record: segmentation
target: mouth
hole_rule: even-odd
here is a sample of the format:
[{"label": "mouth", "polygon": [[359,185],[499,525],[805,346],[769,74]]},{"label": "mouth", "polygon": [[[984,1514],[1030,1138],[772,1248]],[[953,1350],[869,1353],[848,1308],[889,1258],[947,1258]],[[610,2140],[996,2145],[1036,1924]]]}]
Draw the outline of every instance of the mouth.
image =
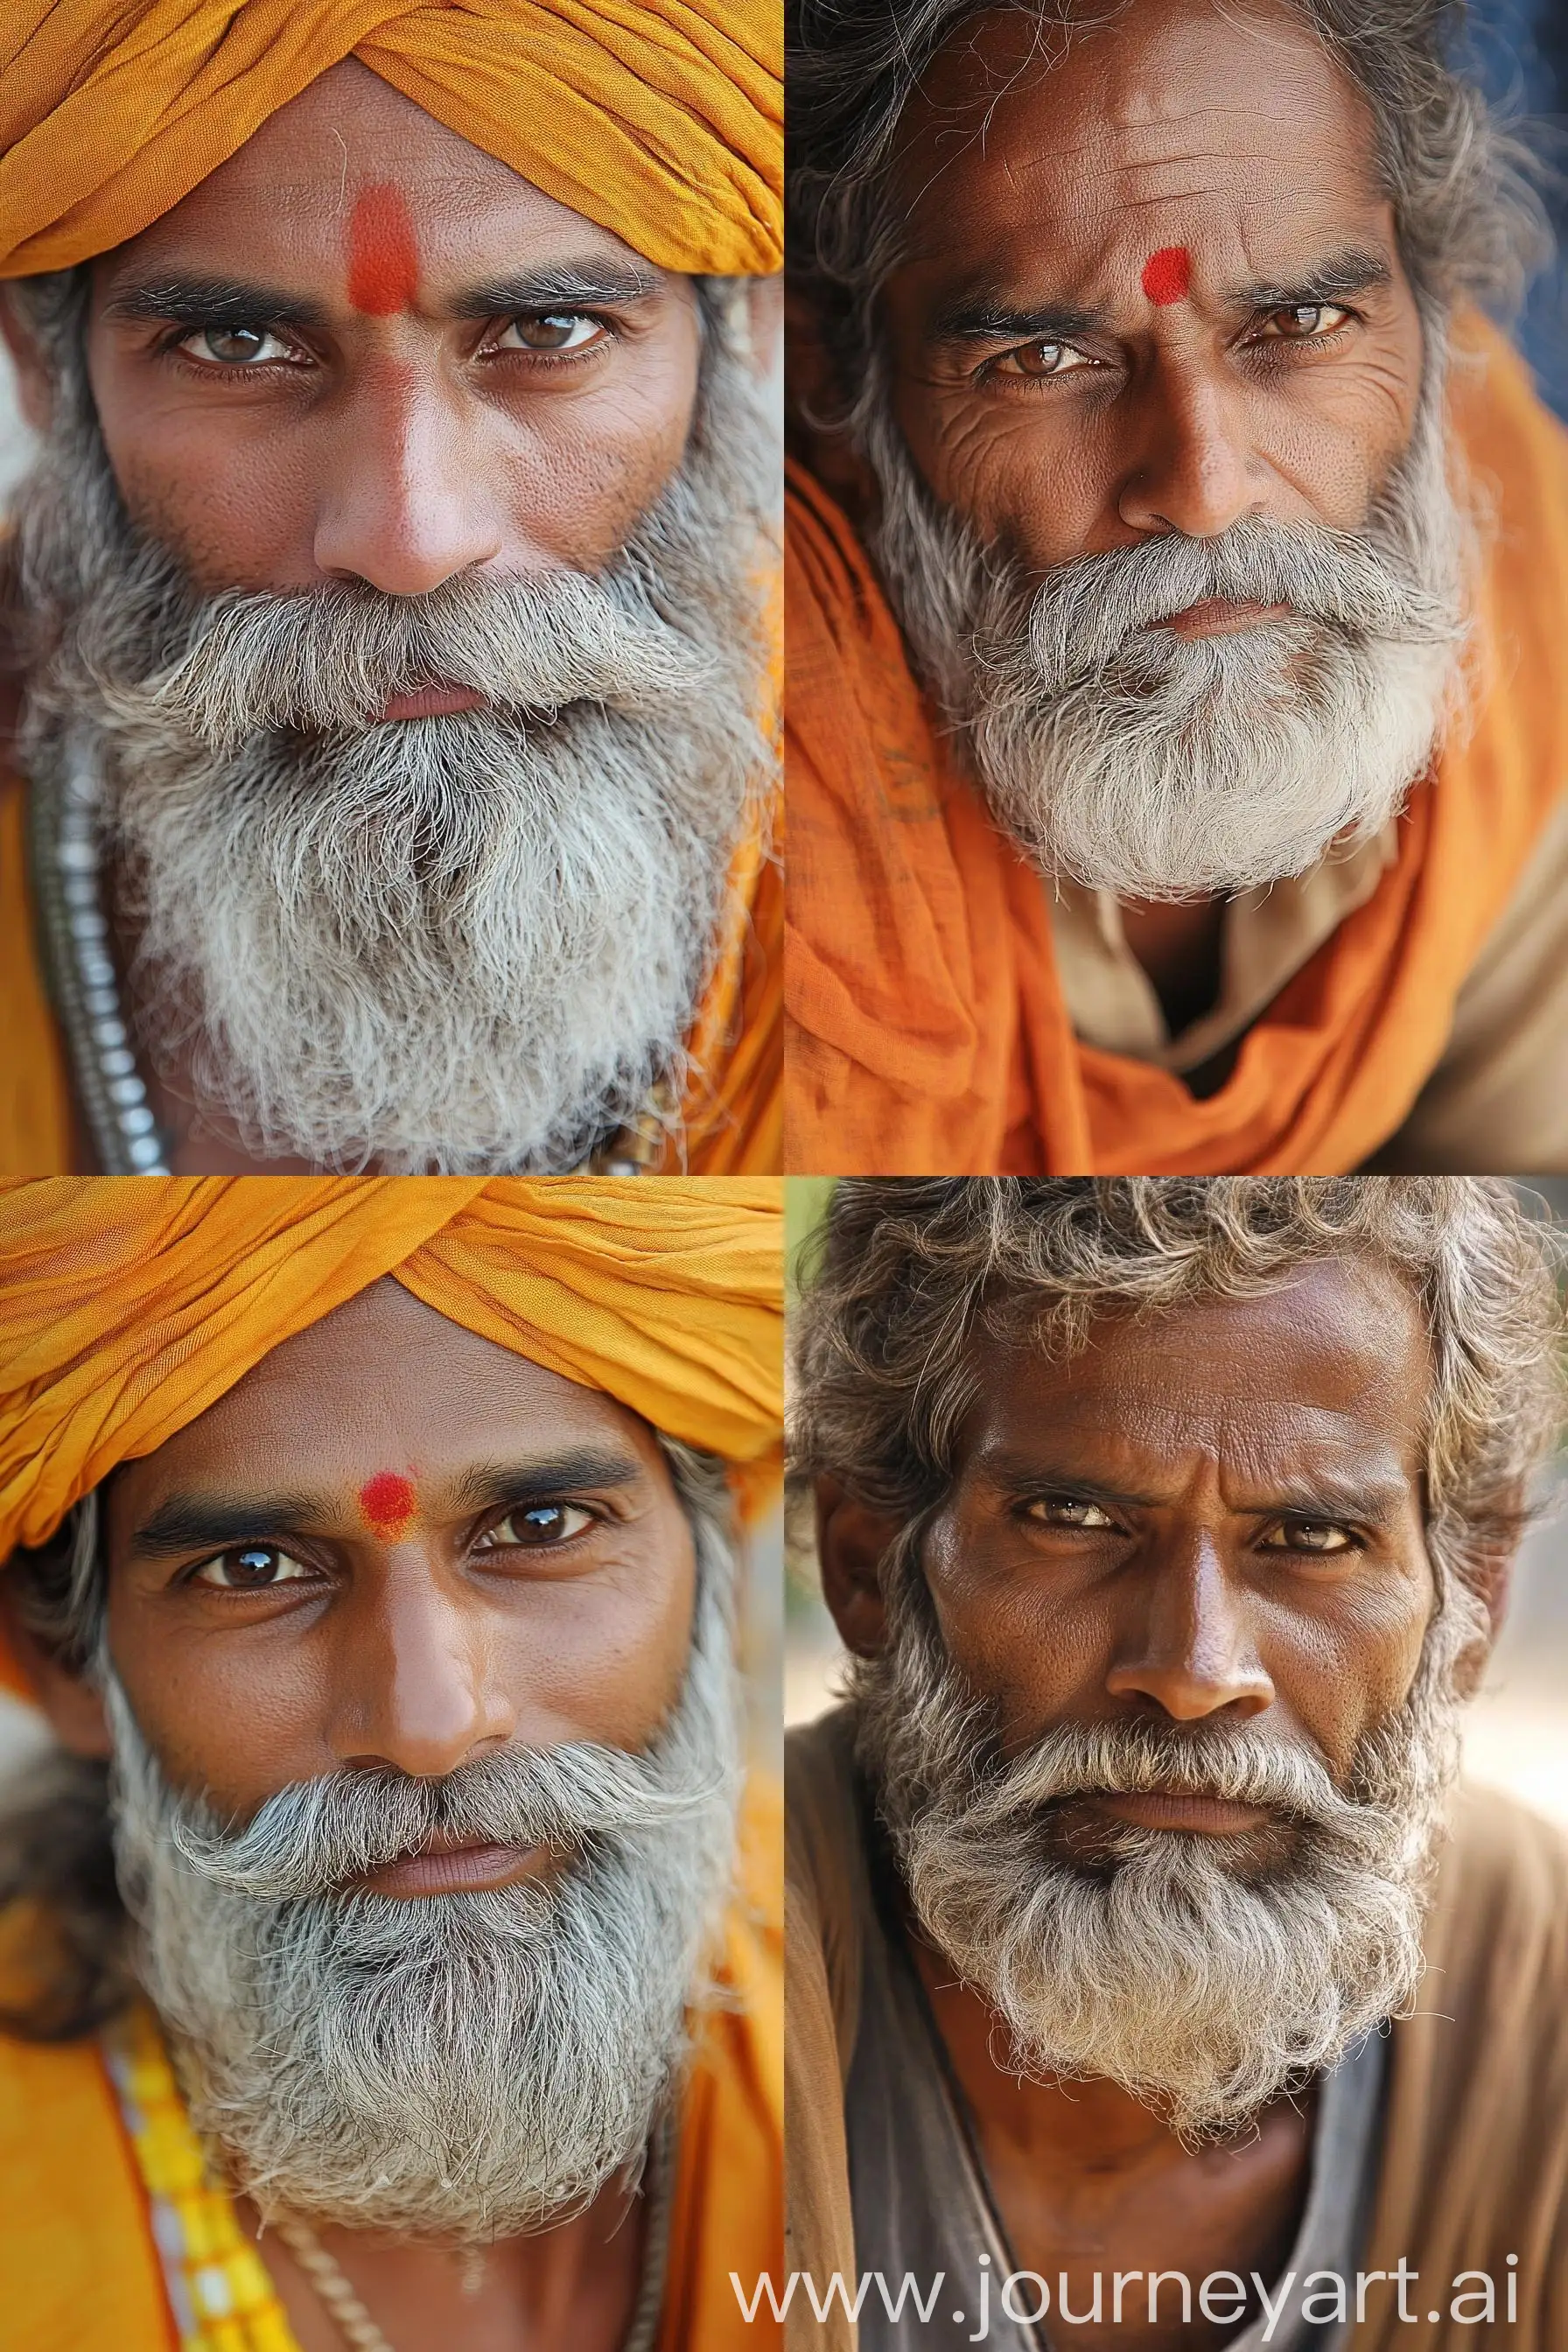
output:
[{"label": "mouth", "polygon": [[392,697],[377,715],[377,723],[417,719],[458,714],[482,707],[486,697],[471,688],[438,683],[412,693]]},{"label": "mouth", "polygon": [[1197,604],[1159,624],[1183,638],[1193,639],[1235,634],[1292,620],[1297,616],[1289,604],[1241,602],[1215,598]]},{"label": "mouth", "polygon": [[422,1849],[352,1882],[353,1891],[367,1891],[395,1897],[415,1898],[494,1888],[552,1876],[564,1859],[557,1848],[548,1843],[528,1847],[437,1837]]},{"label": "mouth", "polygon": [[1121,1824],[1152,1829],[1182,1831],[1210,1836],[1238,1836],[1275,1824],[1276,1817],[1267,1810],[1211,1796],[1149,1791],[1132,1794],[1104,1792],[1088,1800],[1092,1811]]}]

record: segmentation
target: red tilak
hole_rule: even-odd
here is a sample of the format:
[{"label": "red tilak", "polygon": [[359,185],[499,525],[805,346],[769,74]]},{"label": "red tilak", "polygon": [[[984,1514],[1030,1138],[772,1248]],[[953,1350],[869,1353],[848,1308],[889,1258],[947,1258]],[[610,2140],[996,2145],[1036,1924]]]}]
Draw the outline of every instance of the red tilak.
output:
[{"label": "red tilak", "polygon": [[413,1484],[405,1476],[389,1471],[376,1474],[360,1489],[359,1501],[366,1520],[374,1534],[384,1538],[395,1538],[402,1532],[416,1514],[417,1500]]},{"label": "red tilak", "polygon": [[402,191],[391,184],[366,187],[356,202],[348,226],[350,300],[362,313],[387,317],[409,306],[416,295],[418,258],[413,224]]},{"label": "red tilak", "polygon": [[1185,297],[1189,290],[1191,277],[1191,257],[1187,247],[1176,247],[1159,250],[1150,257],[1142,274],[1142,288],[1149,299],[1158,306],[1169,305]]}]

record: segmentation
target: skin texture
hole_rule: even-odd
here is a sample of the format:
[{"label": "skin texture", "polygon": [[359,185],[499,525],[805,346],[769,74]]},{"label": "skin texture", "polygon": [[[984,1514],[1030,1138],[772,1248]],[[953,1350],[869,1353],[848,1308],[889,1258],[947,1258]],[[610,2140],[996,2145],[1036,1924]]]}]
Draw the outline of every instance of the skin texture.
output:
[{"label": "skin texture", "polygon": [[[647,1743],[677,1699],[689,1647],[696,1570],[691,1535],[655,1437],[638,1418],[614,1402],[452,1325],[387,1278],[276,1350],[195,1423],[113,1478],[108,1507],[110,1651],[140,1724],[171,1779],[241,1819],[289,1782],[372,1763],[433,1777],[509,1741],[541,1747],[584,1738],[634,1750]],[[321,2235],[401,2352],[615,2351],[629,2318],[641,2257],[641,2212],[613,2182],[578,2221],[496,2248],[478,2295],[464,2294],[457,2265],[444,2253],[333,2229]],[[340,2352],[337,2333],[285,2251],[270,2237],[263,2248],[305,2352]],[[79,1750],[107,1752],[98,1702],[56,1672],[45,1684],[56,1730]],[[169,1523],[177,1500],[192,1517],[248,1503],[228,1541],[175,1540]],[[386,1478],[413,1491],[412,1514],[377,1525],[364,1504]],[[533,1874],[551,1857],[485,1850],[500,1859],[468,1885]],[[479,1500],[474,1482],[495,1473],[516,1502]],[[434,1888],[426,1884],[380,1877],[380,1891],[416,1898]],[[271,1580],[252,1591],[223,1587],[249,1574]]]},{"label": "skin texture", "polygon": [[[896,415],[921,472],[937,497],[1037,571],[1165,532],[1215,536],[1244,517],[1354,529],[1411,437],[1423,370],[1421,325],[1374,173],[1371,123],[1359,97],[1279,0],[1220,11],[1211,0],[1141,0],[1115,22],[1040,58],[1033,16],[993,15],[967,28],[939,60],[902,123],[896,184],[910,215],[910,256],[889,281],[884,302]],[[1217,904],[1126,907],[1125,931],[1177,1031],[1214,1003],[1221,978]],[[1312,301],[1318,272],[1352,253],[1385,275],[1328,308]],[[1083,313],[1079,329],[1021,325],[1030,313]]]},{"label": "skin texture", "polygon": [[[1173,1727],[1220,1717],[1264,1720],[1272,1737],[1308,1748],[1342,1777],[1360,1738],[1406,1698],[1436,1597],[1423,1528],[1420,1424],[1431,1364],[1416,1305],[1380,1269],[1330,1262],[1307,1270],[1289,1291],[1247,1302],[1189,1307],[1153,1321],[1100,1318],[1086,1352],[1063,1364],[1026,1348],[986,1345],[981,1395],[962,1430],[956,1479],[925,1543],[923,1567],[945,1644],[971,1685],[997,1701],[1009,1753],[1058,1725],[1140,1717]],[[1089,2310],[1094,2273],[1180,2268],[1196,2283],[1213,2269],[1278,2273],[1299,2221],[1310,2163],[1310,2104],[1279,2103],[1260,2117],[1257,2137],[1190,2153],[1154,2115],[1112,2084],[1022,2084],[993,2063],[989,2007],[921,1942],[916,1954],[966,2095],[1016,2264],[1069,2283],[1073,2310]],[[818,1498],[825,1591],[847,1644],[870,1654],[886,1636],[877,1564],[895,1529],[826,1482]],[[1225,2341],[1232,2326],[1180,2328],[1176,2290],[1152,2327],[1142,2284],[1124,2301],[1123,2323],[1073,2330],[1090,2351],[1193,2352]],[[1186,1834],[1228,1835],[1238,1865],[1270,1856],[1273,1825],[1219,1812],[1179,1825]],[[1063,1844],[1087,1850],[1108,1815],[1152,1820],[1127,1801],[1100,1799],[1063,1808]]]}]

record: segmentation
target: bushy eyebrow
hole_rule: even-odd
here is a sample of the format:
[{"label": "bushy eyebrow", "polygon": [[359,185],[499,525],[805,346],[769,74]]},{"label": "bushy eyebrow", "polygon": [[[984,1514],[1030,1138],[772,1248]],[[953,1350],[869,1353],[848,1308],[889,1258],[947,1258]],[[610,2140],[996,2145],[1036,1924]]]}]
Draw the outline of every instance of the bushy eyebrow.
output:
[{"label": "bushy eyebrow", "polygon": [[[1255,1498],[1236,1506],[1238,1516],[1286,1516],[1296,1518],[1321,1518],[1380,1528],[1393,1524],[1411,1498],[1411,1482],[1399,1473],[1359,1475],[1325,1469],[1319,1471],[1259,1473]],[[974,1465],[976,1477],[995,1493],[1017,1500],[1054,1498],[1088,1501],[1110,1510],[1156,1508],[1168,1504],[1171,1497],[1151,1491],[1138,1491],[1084,1475],[1065,1464],[1048,1463],[1019,1454],[1000,1453],[982,1456]]]},{"label": "bushy eyebrow", "polygon": [[[930,342],[1028,341],[1071,342],[1088,334],[1115,331],[1111,315],[1102,307],[1068,303],[1015,304],[998,288],[977,285],[952,295],[934,314],[926,331]],[[1241,313],[1332,305],[1393,282],[1393,268],[1388,255],[1373,247],[1348,246],[1290,276],[1241,285],[1226,297],[1226,307]]]},{"label": "bushy eyebrow", "polygon": [[[110,293],[104,306],[105,318],[233,328],[275,326],[321,330],[330,326],[331,314],[321,301],[264,282],[173,272],[122,285]],[[649,299],[660,292],[663,281],[651,268],[590,257],[485,281],[459,290],[441,306],[447,317],[477,320],[570,309],[627,305]]]},{"label": "bushy eyebrow", "polygon": [[[322,1494],[281,1493],[247,1497],[217,1497],[177,1493],[165,1498],[131,1535],[131,1550],[149,1558],[174,1557],[198,1550],[217,1551],[234,1545],[317,1534],[342,1519],[342,1504]],[[437,1499],[442,1512],[460,1518],[500,1507],[519,1508],[578,1490],[630,1486],[647,1474],[637,1454],[616,1447],[579,1447],[526,1461],[477,1465],[461,1474]]]}]

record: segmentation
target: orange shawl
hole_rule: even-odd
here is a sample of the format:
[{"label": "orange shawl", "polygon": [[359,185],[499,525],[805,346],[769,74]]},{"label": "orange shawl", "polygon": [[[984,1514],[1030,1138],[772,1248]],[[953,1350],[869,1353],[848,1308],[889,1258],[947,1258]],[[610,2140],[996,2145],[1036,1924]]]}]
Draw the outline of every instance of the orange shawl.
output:
[{"label": "orange shawl", "polygon": [[1451,413],[1460,452],[1496,508],[1496,531],[1478,593],[1482,690],[1469,739],[1447,750],[1401,820],[1399,854],[1372,899],[1345,920],[1248,1032],[1226,1087],[1203,1101],[1161,1067],[1081,1045],[1073,1036],[1055,968],[1046,887],[989,821],[977,791],[952,772],[886,602],[847,520],[811,476],[795,473],[788,536],[786,773],[792,832],[785,992],[787,1049],[786,1167],[849,1173],[1342,1172],[1360,1164],[1397,1129],[1444,1051],[1458,992],[1568,782],[1568,696],[1563,691],[1563,631],[1568,617],[1568,436],[1536,398],[1522,363],[1495,331],[1473,322],[1456,372]]}]

